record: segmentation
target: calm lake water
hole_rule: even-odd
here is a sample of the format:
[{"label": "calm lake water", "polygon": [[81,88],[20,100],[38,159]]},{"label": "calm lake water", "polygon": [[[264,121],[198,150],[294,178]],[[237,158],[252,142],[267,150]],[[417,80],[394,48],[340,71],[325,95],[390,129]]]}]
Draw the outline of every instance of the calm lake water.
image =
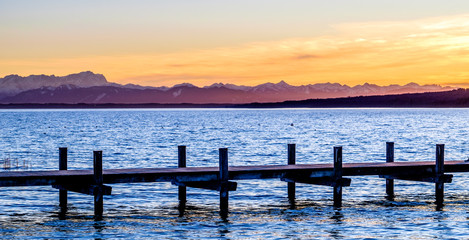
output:
[{"label": "calm lake water", "polygon": [[[287,164],[287,143],[297,143],[297,163],[332,163],[333,146],[343,146],[343,163],[362,162],[385,162],[385,141],[395,141],[395,161],[435,160],[435,144],[445,143],[445,160],[465,160],[469,158],[469,109],[284,109],[280,110],[210,109],[147,109],[127,110],[115,109],[111,110],[0,110],[0,160],[11,159],[16,169],[0,171],[31,170],[58,170],[58,147],[69,147],[69,169],[92,169],[92,150],[103,150],[103,168],[177,167],[177,145],[187,145],[187,166],[218,166],[218,148],[228,148],[230,165]],[[0,238],[81,238],[102,239],[106,238],[159,239],[401,239],[463,239],[469,236],[469,173],[454,174],[453,183],[445,185],[445,205],[442,211],[436,211],[434,201],[434,184],[402,181],[397,181],[395,186],[397,197],[394,201],[385,200],[385,181],[374,176],[352,178],[352,185],[344,189],[343,208],[337,209],[332,208],[332,188],[322,186],[297,184],[297,207],[291,210],[287,197],[287,183],[277,180],[238,181],[238,191],[230,192],[230,214],[227,221],[222,221],[218,214],[218,192],[198,189],[188,189],[188,209],[183,217],[178,216],[177,188],[168,183],[113,184],[113,196],[104,196],[104,221],[93,222],[93,197],[69,192],[69,212],[66,220],[58,220],[58,190],[48,187],[16,187],[0,188]]]}]

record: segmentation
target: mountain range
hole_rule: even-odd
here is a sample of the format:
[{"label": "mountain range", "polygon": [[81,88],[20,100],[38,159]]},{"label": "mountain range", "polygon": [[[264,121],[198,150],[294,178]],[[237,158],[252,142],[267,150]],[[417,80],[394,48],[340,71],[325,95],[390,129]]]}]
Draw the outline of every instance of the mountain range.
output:
[{"label": "mountain range", "polygon": [[439,92],[413,93],[375,96],[366,96],[339,98],[317,99],[312,99],[297,101],[289,101],[270,103],[258,103],[242,104],[231,106],[237,108],[383,108],[381,107],[390,108],[465,108],[469,107],[469,89],[461,89],[463,88],[449,91]]},{"label": "mountain range", "polygon": [[419,85],[415,83],[410,83],[402,86],[398,85],[380,86],[366,83],[352,87],[335,83],[326,83],[295,86],[290,85],[283,81],[276,83],[266,83],[255,86],[240,86],[232,84],[218,83],[203,87],[198,87],[188,83],[179,84],[172,87],[149,87],[130,84],[124,85],[108,82],[104,76],[87,71],[60,77],[52,75],[33,75],[26,77],[15,75],[9,75],[0,79],[0,103],[41,104],[55,103],[74,104],[82,103],[91,104],[138,104],[147,103],[170,104],[190,103],[195,104],[234,104],[280,102],[291,100],[319,99],[363,96],[430,92],[436,92],[453,90],[453,87],[442,87],[438,85]]}]

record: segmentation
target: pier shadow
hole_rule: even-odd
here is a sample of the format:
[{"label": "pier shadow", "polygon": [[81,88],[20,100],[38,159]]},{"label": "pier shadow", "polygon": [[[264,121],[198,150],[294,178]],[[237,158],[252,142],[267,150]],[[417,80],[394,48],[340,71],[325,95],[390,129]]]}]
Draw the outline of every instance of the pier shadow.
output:
[{"label": "pier shadow", "polygon": [[[190,217],[194,216],[205,215],[209,214],[215,210],[211,208],[207,208],[198,206],[188,205],[185,203],[179,203],[177,207],[176,206],[177,209],[178,217],[182,219],[186,217]],[[221,222],[228,222],[228,218],[230,211],[227,209],[219,209],[215,211],[218,212],[219,218]]]},{"label": "pier shadow", "polygon": [[393,195],[391,196],[387,195],[389,196],[385,196],[385,200],[376,202],[379,205],[392,206],[390,207],[401,206],[407,206],[431,204],[435,204],[435,210],[438,211],[444,211],[444,207],[445,205],[443,201],[441,200],[436,200],[433,202],[427,202],[425,203],[417,201],[418,200],[412,201],[400,201],[396,200],[397,198]]},{"label": "pier shadow", "polygon": [[67,215],[68,211],[69,210],[67,205],[61,205],[60,207],[59,205],[58,213],[57,213],[59,221],[60,220],[65,220],[67,219]]},{"label": "pier shadow", "polygon": [[67,219],[66,216],[67,211],[66,210],[62,211],[64,210],[60,210],[58,214],[58,219],[61,220],[65,220]]},{"label": "pier shadow", "polygon": [[230,232],[231,234],[230,227],[230,222],[228,221],[219,221],[221,222],[217,223],[219,239],[230,239],[229,236]]},{"label": "pier shadow", "polygon": [[[94,221],[93,227],[95,230],[95,234],[96,234],[100,235],[104,229],[105,228],[105,224],[104,223],[100,221],[96,221],[95,223]],[[100,240],[103,238],[97,237],[93,238],[96,240]]]},{"label": "pier shadow", "polygon": [[339,223],[339,224],[343,222],[344,215],[342,214],[341,209],[335,209],[333,215],[329,218],[333,220],[334,220],[335,223]]},{"label": "pier shadow", "polygon": [[385,198],[387,201],[394,201],[395,199],[395,195],[386,195]]},{"label": "pier shadow", "polygon": [[220,210],[220,214],[219,212],[220,217],[223,222],[229,222],[228,219],[228,215],[229,211],[226,209]]},{"label": "pier shadow", "polygon": [[331,230],[329,231],[331,239],[343,239],[344,237],[341,233],[341,229],[342,229],[341,225],[343,224],[344,215],[342,213],[340,208],[334,208],[334,210],[332,216],[331,215],[330,219],[333,220],[334,224],[335,227]]},{"label": "pier shadow", "polygon": [[180,217],[183,217],[185,213],[186,207],[186,203],[184,202],[180,202],[177,208],[178,208],[178,214],[179,212],[178,216]]},{"label": "pier shadow", "polygon": [[436,202],[435,210],[438,211],[444,211],[444,203],[440,202]]},{"label": "pier shadow", "polygon": [[289,209],[291,210],[295,210],[297,207],[296,200],[294,199],[289,199]]}]

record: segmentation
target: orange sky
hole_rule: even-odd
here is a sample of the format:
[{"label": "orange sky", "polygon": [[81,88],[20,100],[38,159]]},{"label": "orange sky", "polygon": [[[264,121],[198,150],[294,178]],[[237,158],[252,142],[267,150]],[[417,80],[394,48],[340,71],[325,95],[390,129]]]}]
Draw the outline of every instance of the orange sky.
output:
[{"label": "orange sky", "polygon": [[333,82],[350,85],[362,84],[366,82],[380,85],[403,84],[414,82],[421,84],[434,84],[469,87],[469,14],[454,15],[406,20],[350,22],[330,24],[328,29],[307,37],[277,37],[273,40],[247,41],[194,48],[176,48],[165,51],[114,51],[79,54],[53,54],[49,56],[42,54],[13,57],[13,52],[8,56],[0,56],[0,76],[11,74],[27,75],[34,74],[54,74],[59,76],[88,70],[105,75],[108,81],[120,83],[133,83],[142,85],[161,86],[189,82],[202,87],[217,82],[252,85],[283,80],[293,85]]}]

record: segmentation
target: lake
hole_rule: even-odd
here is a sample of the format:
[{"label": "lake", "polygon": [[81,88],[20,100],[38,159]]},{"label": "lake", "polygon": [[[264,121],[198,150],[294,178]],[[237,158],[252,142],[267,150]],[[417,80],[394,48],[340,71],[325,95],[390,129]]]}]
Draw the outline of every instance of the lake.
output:
[{"label": "lake", "polygon": [[[229,148],[229,165],[270,165],[287,163],[287,143],[297,143],[297,164],[320,163],[333,163],[333,146],[343,146],[343,163],[364,162],[385,162],[386,141],[395,142],[395,161],[435,161],[435,144],[445,143],[445,160],[465,160],[469,158],[468,124],[469,109],[219,109],[75,109],[71,110],[0,110],[0,160],[11,159],[12,168],[0,171],[33,170],[58,170],[58,147],[68,147],[68,169],[92,169],[94,150],[103,150],[103,168],[177,167],[177,145],[187,145],[187,166],[218,166],[218,148]],[[82,238],[103,239],[107,238],[158,239],[336,239],[462,239],[469,235],[469,173],[454,174],[453,183],[445,184],[445,207],[440,211],[436,210],[434,202],[434,184],[395,180],[396,199],[392,201],[385,200],[385,180],[374,176],[352,178],[352,186],[344,188],[343,207],[339,209],[332,208],[332,187],[298,184],[296,208],[291,208],[287,196],[287,183],[277,180],[238,181],[238,190],[230,193],[230,213],[226,222],[218,216],[218,192],[199,189],[188,189],[186,214],[180,218],[178,211],[177,187],[167,183],[113,184],[113,195],[104,197],[104,221],[93,222],[93,197],[69,192],[69,212],[66,220],[58,220],[58,190],[48,186],[38,187],[16,187],[0,188],[0,234],[2,238],[38,239],[49,238]]]}]

